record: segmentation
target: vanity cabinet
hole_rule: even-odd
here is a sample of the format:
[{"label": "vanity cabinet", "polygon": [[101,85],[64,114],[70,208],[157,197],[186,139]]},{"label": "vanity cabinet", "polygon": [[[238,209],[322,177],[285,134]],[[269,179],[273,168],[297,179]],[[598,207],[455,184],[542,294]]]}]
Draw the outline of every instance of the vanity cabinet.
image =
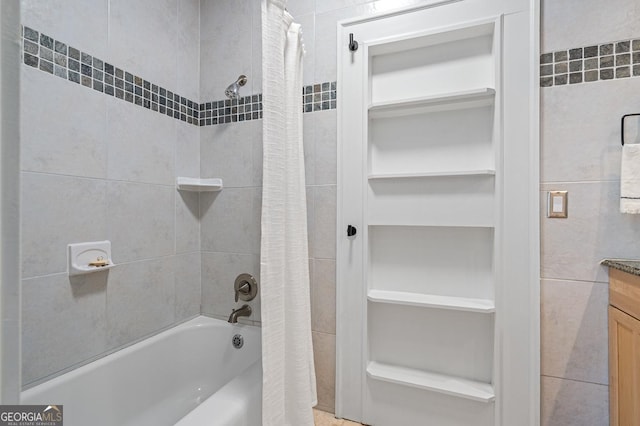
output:
[{"label": "vanity cabinet", "polygon": [[627,272],[616,269],[610,266],[609,281],[609,354],[610,394],[610,426],[623,426],[640,425],[640,368],[640,276],[636,275],[631,271]]}]

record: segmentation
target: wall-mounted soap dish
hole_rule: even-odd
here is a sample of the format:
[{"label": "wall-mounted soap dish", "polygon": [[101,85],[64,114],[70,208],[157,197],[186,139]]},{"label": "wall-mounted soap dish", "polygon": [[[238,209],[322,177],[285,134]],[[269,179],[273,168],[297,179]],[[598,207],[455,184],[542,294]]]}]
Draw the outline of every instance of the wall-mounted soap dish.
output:
[{"label": "wall-mounted soap dish", "polygon": [[111,258],[111,244],[109,240],[92,242],[72,244],[68,244],[68,272],[70,276],[85,274],[107,270],[115,266]]}]

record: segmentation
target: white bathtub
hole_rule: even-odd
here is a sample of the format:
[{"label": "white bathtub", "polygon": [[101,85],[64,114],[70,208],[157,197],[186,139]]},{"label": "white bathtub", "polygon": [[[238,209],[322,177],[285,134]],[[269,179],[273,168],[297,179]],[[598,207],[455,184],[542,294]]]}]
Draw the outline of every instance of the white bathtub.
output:
[{"label": "white bathtub", "polygon": [[[64,426],[157,426],[178,424],[182,426],[259,426],[261,422],[261,389],[262,385],[260,328],[229,323],[205,317],[199,317],[143,341],[22,392],[21,399],[22,404],[64,404]],[[244,346],[240,349],[233,348],[232,337],[240,333],[244,339]]]}]

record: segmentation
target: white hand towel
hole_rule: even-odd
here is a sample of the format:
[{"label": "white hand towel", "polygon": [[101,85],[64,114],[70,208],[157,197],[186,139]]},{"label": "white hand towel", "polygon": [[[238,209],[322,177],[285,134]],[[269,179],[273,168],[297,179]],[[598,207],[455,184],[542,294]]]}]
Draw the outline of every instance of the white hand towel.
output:
[{"label": "white hand towel", "polygon": [[621,175],[620,208],[621,213],[634,214],[640,214],[640,144],[627,144],[622,147]]}]

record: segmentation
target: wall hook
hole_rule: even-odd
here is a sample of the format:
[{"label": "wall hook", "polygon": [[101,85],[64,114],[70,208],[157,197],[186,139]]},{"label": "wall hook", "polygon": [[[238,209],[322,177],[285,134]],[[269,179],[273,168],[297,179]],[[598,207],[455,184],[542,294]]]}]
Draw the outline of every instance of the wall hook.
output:
[{"label": "wall hook", "polygon": [[348,47],[350,51],[354,52],[358,50],[358,42],[354,40],[354,36],[353,33],[350,33],[349,36],[349,42]]}]

